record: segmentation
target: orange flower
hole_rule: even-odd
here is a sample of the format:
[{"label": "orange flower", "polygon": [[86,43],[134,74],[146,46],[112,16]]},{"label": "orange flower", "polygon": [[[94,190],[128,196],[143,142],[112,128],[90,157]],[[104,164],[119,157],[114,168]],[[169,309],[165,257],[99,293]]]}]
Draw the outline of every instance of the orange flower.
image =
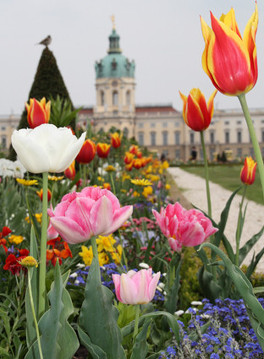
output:
[{"label": "orange flower", "polygon": [[100,158],[107,158],[109,153],[110,149],[111,146],[109,144],[103,143],[98,143],[97,146],[97,153]]},{"label": "orange flower", "polygon": [[72,259],[72,253],[70,249],[68,244],[64,241],[62,241],[60,237],[48,241],[47,244],[52,246],[52,249],[47,249],[46,257],[47,261],[51,260],[52,265],[55,266],[58,259],[60,266],[62,263],[62,259],[67,259],[65,258],[71,257]]},{"label": "orange flower", "polygon": [[210,125],[213,114],[214,108],[214,98],[217,92],[216,90],[214,91],[209,99],[208,104],[207,104],[204,96],[202,92],[197,88],[193,88],[190,93],[187,97],[180,92],[180,95],[183,101],[183,118],[185,122],[192,130],[197,131],[204,131]]},{"label": "orange flower", "polygon": [[[41,200],[42,202],[43,198],[43,190],[41,187],[40,191],[38,191],[36,192],[39,197]],[[50,190],[48,188],[48,192],[47,194],[48,198],[48,202],[51,200],[52,194]]]},{"label": "orange flower", "polygon": [[238,95],[250,91],[254,86],[257,80],[258,74],[256,46],[255,41],[258,23],[258,11],[256,4],[255,11],[248,22],[244,31],[243,39],[240,33],[238,27],[235,17],[235,13],[233,7],[225,16],[224,13],[218,21],[211,12],[211,24],[212,30],[201,17],[201,26],[205,44],[205,48],[202,57],[202,65],[204,70],[211,80],[216,89],[225,94],[230,95]]},{"label": "orange flower", "polygon": [[254,183],[256,170],[257,163],[250,157],[246,157],[245,159],[243,168],[241,170],[240,177],[242,182],[248,185],[250,185]]},{"label": "orange flower", "polygon": [[94,142],[92,140],[88,139],[83,143],[83,144],[81,149],[79,153],[76,158],[76,161],[80,163],[81,164],[86,164],[90,163],[93,159],[95,155],[96,151],[96,147]]},{"label": "orange flower", "polygon": [[46,98],[44,97],[40,100],[42,101],[38,101],[34,98],[31,98],[29,104],[25,104],[27,112],[27,120],[30,127],[30,128],[34,128],[42,124],[47,123],[49,122],[50,114],[50,102],[49,100],[46,104]]},{"label": "orange flower", "polygon": [[118,132],[114,132],[116,133],[111,134],[111,144],[113,148],[117,148],[120,147],[121,143],[121,139]]},{"label": "orange flower", "polygon": [[68,179],[73,180],[74,180],[76,174],[75,165],[75,159],[70,166],[64,171],[64,174]]},{"label": "orange flower", "polygon": [[105,182],[104,184],[103,182],[103,188],[111,191],[111,187],[110,183]]}]

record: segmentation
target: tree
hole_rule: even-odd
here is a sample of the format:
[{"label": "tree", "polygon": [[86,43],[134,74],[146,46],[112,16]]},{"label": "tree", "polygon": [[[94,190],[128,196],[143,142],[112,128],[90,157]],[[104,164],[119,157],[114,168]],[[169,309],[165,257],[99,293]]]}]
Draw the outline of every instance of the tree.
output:
[{"label": "tree", "polygon": [[[28,98],[28,103],[30,98],[35,98],[40,101],[44,96],[48,100],[52,98],[55,99],[59,96],[62,99],[68,100],[70,103],[73,110],[73,106],[69,94],[64,82],[63,78],[57,65],[56,59],[51,51],[46,46],[42,53],[37,69],[35,76]],[[27,114],[26,109],[22,113],[18,129],[19,129],[28,127],[27,120]],[[11,144],[9,154],[9,159],[15,160],[16,154]],[[70,124],[75,128],[75,120]]]}]

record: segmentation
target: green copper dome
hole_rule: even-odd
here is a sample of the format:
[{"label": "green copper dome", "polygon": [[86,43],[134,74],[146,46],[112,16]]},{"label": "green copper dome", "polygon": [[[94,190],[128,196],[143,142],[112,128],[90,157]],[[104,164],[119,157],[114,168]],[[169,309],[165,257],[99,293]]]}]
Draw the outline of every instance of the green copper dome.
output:
[{"label": "green copper dome", "polygon": [[120,38],[116,31],[114,27],[111,34],[109,37],[109,44],[108,55],[95,64],[96,78],[116,78],[127,77],[134,78],[135,66],[134,61],[129,61],[123,54],[122,56],[122,51],[119,46],[119,40]]}]

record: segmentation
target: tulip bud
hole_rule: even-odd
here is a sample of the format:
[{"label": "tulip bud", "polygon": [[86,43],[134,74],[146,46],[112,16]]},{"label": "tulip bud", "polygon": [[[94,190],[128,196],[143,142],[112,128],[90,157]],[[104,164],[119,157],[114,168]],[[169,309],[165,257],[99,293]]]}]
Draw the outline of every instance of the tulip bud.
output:
[{"label": "tulip bud", "polygon": [[207,104],[204,96],[202,92],[197,88],[193,88],[190,93],[187,97],[180,92],[180,95],[183,101],[183,118],[185,122],[192,130],[197,131],[204,131],[210,125],[213,114],[214,108],[213,100],[217,92],[218,91],[214,91],[209,100]]},{"label": "tulip bud", "polygon": [[246,157],[245,159],[243,168],[241,170],[240,177],[242,182],[248,185],[250,185],[254,183],[256,170],[257,163],[250,157]]},{"label": "tulip bud", "polygon": [[73,180],[74,180],[76,174],[75,165],[75,159],[70,166],[64,171],[64,174],[68,179]]},{"label": "tulip bud", "polygon": [[121,143],[121,139],[118,133],[116,132],[112,134],[111,135],[111,144],[113,148],[117,148],[120,147]]},{"label": "tulip bud", "polygon": [[29,105],[26,102],[27,116],[27,120],[30,128],[34,128],[42,124],[47,123],[49,122],[50,114],[50,102],[49,100],[46,104],[46,100],[44,96],[41,100],[42,101],[37,101],[35,98],[31,99]]},{"label": "tulip bud", "polygon": [[111,146],[109,144],[103,143],[98,143],[97,146],[97,155],[101,158],[107,158],[109,153],[110,149]]},{"label": "tulip bud", "polygon": [[[42,202],[43,200],[43,190],[41,187],[41,190],[36,192],[39,197],[41,200]],[[50,190],[48,189],[47,193],[48,201],[49,202],[51,200],[52,194]]]},{"label": "tulip bud", "polygon": [[80,163],[81,164],[86,164],[90,163],[93,159],[95,155],[96,151],[96,147],[94,142],[88,139],[84,142],[84,143],[79,153],[76,158],[76,161]]}]

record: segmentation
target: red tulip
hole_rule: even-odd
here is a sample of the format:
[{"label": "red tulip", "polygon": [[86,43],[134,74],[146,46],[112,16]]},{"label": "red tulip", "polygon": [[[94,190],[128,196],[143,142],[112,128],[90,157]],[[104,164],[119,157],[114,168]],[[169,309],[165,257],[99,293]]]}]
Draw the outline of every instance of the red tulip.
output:
[{"label": "red tulip", "polygon": [[241,171],[240,176],[242,182],[248,185],[250,185],[254,183],[256,170],[257,163],[250,157],[246,157],[244,163],[244,165]]},{"label": "red tulip", "polygon": [[93,159],[95,155],[96,151],[96,147],[94,142],[88,139],[83,143],[83,145],[79,153],[76,158],[76,161],[80,163],[81,164],[86,164],[90,163]]},{"label": "red tulip", "polygon": [[46,104],[46,100],[44,96],[41,100],[42,101],[37,101],[35,98],[31,99],[29,105],[26,102],[27,116],[27,120],[30,127],[30,128],[34,128],[42,124],[47,123],[49,122],[50,114],[50,102],[49,100]]}]

